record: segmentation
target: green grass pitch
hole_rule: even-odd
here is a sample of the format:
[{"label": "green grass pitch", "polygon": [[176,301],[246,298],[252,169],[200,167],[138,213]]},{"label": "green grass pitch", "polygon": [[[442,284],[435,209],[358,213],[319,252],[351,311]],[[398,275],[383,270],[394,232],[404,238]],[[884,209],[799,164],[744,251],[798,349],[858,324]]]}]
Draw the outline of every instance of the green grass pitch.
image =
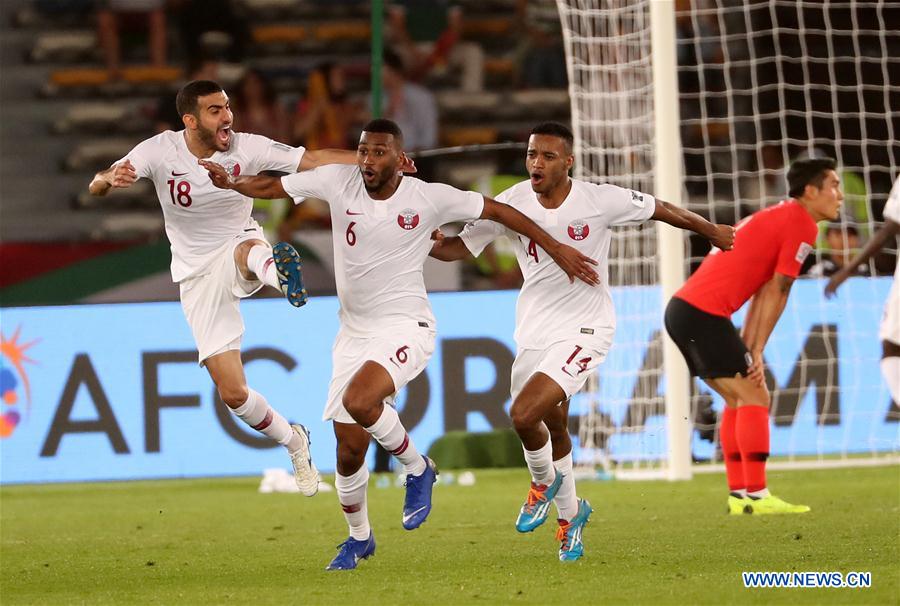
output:
[{"label": "green grass pitch", "polygon": [[[334,491],[308,499],[298,495],[256,493],[258,480],[252,478],[5,487],[0,490],[0,602],[4,604],[342,604],[700,604],[898,604],[900,594],[900,467],[770,472],[770,486],[783,498],[811,505],[813,512],[801,516],[726,516],[723,475],[700,475],[690,482],[581,482],[578,494],[589,499],[595,511],[584,535],[586,555],[579,563],[558,562],[553,519],[527,536],[516,533],[513,523],[528,486],[526,471],[476,471],[476,486],[437,485],[433,514],[421,528],[410,533],[401,529],[402,488],[369,488],[369,510],[378,545],[376,555],[351,572],[324,572],[346,530]],[[871,571],[872,587],[865,589],[744,589],[741,571]]]}]

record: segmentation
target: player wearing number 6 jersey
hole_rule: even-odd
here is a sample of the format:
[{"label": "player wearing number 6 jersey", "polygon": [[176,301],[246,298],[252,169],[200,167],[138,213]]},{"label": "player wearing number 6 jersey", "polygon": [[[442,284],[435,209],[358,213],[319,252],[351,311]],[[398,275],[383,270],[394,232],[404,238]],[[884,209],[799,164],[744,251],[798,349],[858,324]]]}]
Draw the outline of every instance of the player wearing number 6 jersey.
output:
[{"label": "player wearing number 6 jersey", "polygon": [[[692,376],[699,376],[726,401],[719,431],[729,489],[728,508],[730,514],[786,514],[808,512],[810,507],[790,504],[769,493],[766,481],[766,463],[769,453],[769,394],[764,378],[763,353],[766,343],[786,304],[791,287],[816,239],[818,220],[836,220],[843,196],[833,160],[821,158],[795,161],[790,167],[787,177],[791,199],[755,213],[737,224],[734,250],[725,252],[714,248],[668,304],[665,313],[665,328],[685,357]],[[729,317],[749,300],[750,304],[739,336]]]},{"label": "player wearing number 6 jersey", "polygon": [[167,131],[142,142],[110,168],[97,174],[89,186],[91,194],[105,196],[111,188],[129,188],[139,177],[152,180],[164,215],[172,255],[171,270],[173,281],[179,284],[182,306],[197,345],[200,364],[206,367],[222,400],[245,423],[286,447],[290,455],[299,489],[309,497],[317,493],[319,476],[310,458],[308,433],[302,425],[293,426],[268,404],[264,396],[247,386],[240,355],[240,343],[244,328],[239,309],[239,300],[252,294],[266,284],[284,293],[291,304],[300,307],[306,300],[297,252],[287,243],[279,243],[273,251],[255,220],[251,218],[252,200],[236,192],[215,188],[197,161],[208,157],[228,167],[232,174],[270,170],[290,172],[312,168],[326,162],[355,162],[355,155],[347,151],[306,152],[257,135],[231,132],[232,114],[227,96],[217,82],[196,80],[182,87],[175,100],[186,129],[178,132]]},{"label": "player wearing number 6 jersey", "polygon": [[373,120],[365,126],[358,145],[357,167],[327,166],[279,180],[265,177],[232,177],[215,164],[205,163],[215,184],[257,197],[274,198],[289,195],[299,202],[309,195],[329,202],[332,217],[336,283],[340,302],[341,327],[333,349],[333,374],[323,419],[333,421],[337,442],[336,488],[351,534],[327,569],[340,570],[356,568],[357,561],[374,554],[375,545],[366,510],[367,469],[364,457],[371,437],[400,460],[406,475],[406,494],[402,522],[408,531],[417,528],[430,513],[432,485],[436,474],[432,461],[419,454],[391,404],[394,394],[423,370],[435,345],[435,322],[424,289],[423,266],[431,246],[430,233],[445,223],[483,218],[494,219],[534,240],[554,258],[570,279],[577,277],[592,285],[598,280],[590,259],[572,247],[558,243],[515,209],[478,194],[403,176],[397,171],[404,159],[401,130],[390,120]]},{"label": "player wearing number 6 jersey", "polygon": [[[615,314],[607,280],[607,263],[612,227],[655,219],[697,232],[723,248],[730,248],[733,238],[733,227],[711,224],[699,216],[643,193],[607,184],[597,185],[571,178],[573,136],[568,128],[558,123],[543,123],[531,130],[525,163],[530,178],[500,193],[498,200],[522,212],[553,236],[568,243],[586,255],[599,260],[600,286],[592,289],[578,283],[570,284],[562,271],[535,241],[518,236],[517,258],[525,280],[517,304],[515,339],[518,351],[512,370],[512,422],[524,446],[526,461],[532,476],[532,485],[515,526],[521,532],[532,531],[547,519],[551,501],[555,501],[559,515],[559,558],[564,561],[579,559],[583,554],[582,530],[591,513],[590,504],[576,497],[568,422],[568,399],[581,389],[589,373],[603,361],[612,343],[615,326]],[[437,233],[431,256],[447,261],[480,254],[487,244],[504,233],[516,237],[494,221],[478,221],[467,226],[459,237],[445,238]]]}]

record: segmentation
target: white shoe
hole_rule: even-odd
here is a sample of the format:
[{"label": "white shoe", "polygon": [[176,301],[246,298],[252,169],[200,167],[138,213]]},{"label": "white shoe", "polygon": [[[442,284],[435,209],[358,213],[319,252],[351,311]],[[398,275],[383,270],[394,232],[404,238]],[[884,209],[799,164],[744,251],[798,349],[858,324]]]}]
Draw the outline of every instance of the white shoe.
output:
[{"label": "white shoe", "polygon": [[309,497],[313,496],[318,493],[320,477],[319,473],[311,459],[310,448],[309,431],[302,425],[296,424],[291,427],[301,438],[302,445],[291,457],[294,473],[294,478],[297,486],[302,494]]}]

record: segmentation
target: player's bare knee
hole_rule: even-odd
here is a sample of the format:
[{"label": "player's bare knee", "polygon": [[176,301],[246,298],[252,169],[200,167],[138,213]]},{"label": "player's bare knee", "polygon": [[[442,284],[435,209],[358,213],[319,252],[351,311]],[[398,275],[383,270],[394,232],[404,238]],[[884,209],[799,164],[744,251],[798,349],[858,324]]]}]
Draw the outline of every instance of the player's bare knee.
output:
[{"label": "player's bare knee", "polygon": [[216,386],[219,396],[225,404],[231,408],[237,408],[246,402],[249,396],[249,389],[247,385],[243,383],[223,383]]},{"label": "player's bare knee", "polygon": [[510,415],[514,428],[518,431],[531,429],[539,424],[542,420],[539,415],[536,406],[528,402],[517,399],[513,404],[510,410]]},{"label": "player's bare knee", "polygon": [[357,422],[370,416],[376,403],[359,391],[348,388],[342,398],[342,404],[347,411]]},{"label": "player's bare knee", "polygon": [[350,443],[343,442],[338,444],[337,451],[337,465],[338,469],[342,475],[351,475],[365,463],[366,447]]}]

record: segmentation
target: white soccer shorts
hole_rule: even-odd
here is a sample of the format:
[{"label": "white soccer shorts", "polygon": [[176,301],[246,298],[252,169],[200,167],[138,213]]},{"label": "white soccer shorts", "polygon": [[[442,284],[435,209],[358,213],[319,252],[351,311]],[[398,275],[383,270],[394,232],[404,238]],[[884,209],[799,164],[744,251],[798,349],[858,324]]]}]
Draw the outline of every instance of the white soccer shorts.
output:
[{"label": "white soccer shorts", "polygon": [[353,377],[366,361],[373,361],[385,368],[393,380],[395,391],[385,402],[392,405],[394,395],[423,371],[434,352],[436,331],[430,327],[420,327],[415,322],[409,328],[399,328],[388,334],[370,337],[356,337],[345,334],[343,328],[339,331],[333,347],[333,371],[326,406],[322,417],[324,421],[331,420],[342,423],[356,423],[344,407],[342,400],[347,387]]},{"label": "white soccer shorts", "polygon": [[894,278],[893,282],[886,301],[883,315],[879,331],[879,337],[881,341],[889,341],[900,346],[900,279]]},{"label": "white soccer shorts", "polygon": [[199,355],[199,362],[201,366],[208,357],[232,349],[239,348],[244,326],[239,307],[240,299],[252,295],[262,287],[263,283],[257,280],[247,280],[240,273],[234,261],[234,249],[242,242],[253,239],[266,241],[262,229],[258,228],[243,232],[221,247],[205,271],[180,283],[180,295],[183,311],[193,334]]},{"label": "white soccer shorts", "polygon": [[567,398],[579,392],[590,374],[606,357],[609,345],[598,350],[596,342],[588,344],[580,344],[574,340],[557,342],[544,350],[528,349],[520,349],[512,366],[511,379],[511,394],[513,402],[534,373],[540,372],[548,376],[561,387]]}]

